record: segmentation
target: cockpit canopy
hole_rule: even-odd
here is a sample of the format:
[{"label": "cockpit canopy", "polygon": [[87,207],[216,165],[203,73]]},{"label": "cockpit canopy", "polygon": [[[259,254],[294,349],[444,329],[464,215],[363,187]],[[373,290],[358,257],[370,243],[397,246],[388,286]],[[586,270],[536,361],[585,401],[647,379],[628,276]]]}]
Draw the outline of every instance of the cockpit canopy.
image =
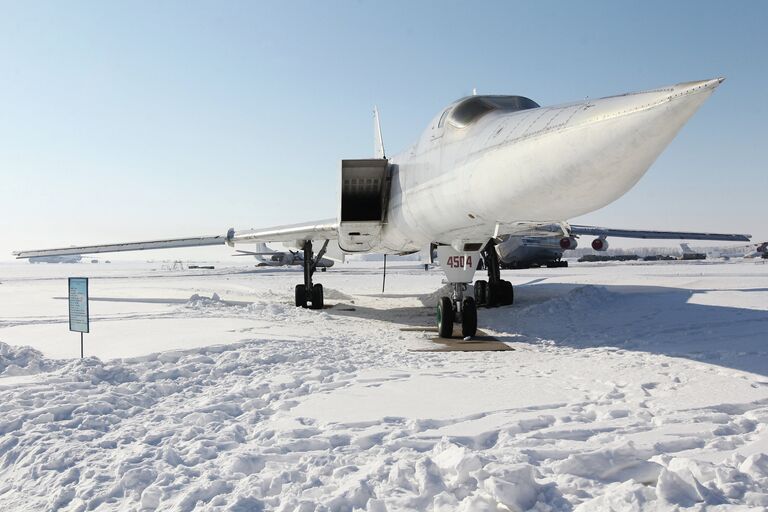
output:
[{"label": "cockpit canopy", "polygon": [[511,112],[541,107],[537,103],[530,99],[522,96],[500,95],[495,96],[487,95],[466,97],[456,103],[453,107],[445,111],[441,117],[438,126],[441,128],[446,121],[456,128],[463,128],[471,124],[489,112],[496,111],[504,111]]}]

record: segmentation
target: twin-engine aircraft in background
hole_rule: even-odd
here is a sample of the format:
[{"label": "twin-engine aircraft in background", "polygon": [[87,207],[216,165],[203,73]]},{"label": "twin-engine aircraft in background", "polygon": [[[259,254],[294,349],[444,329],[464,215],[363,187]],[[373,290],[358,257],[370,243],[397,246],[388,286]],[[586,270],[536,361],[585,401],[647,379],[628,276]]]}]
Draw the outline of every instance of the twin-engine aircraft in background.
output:
[{"label": "twin-engine aircraft in background", "polygon": [[[323,307],[323,285],[313,283],[313,274],[329,247],[347,254],[362,253],[408,254],[437,245],[438,260],[453,288],[452,295],[440,298],[437,320],[440,336],[452,336],[454,322],[460,322],[462,337],[476,335],[478,304],[487,306],[512,304],[514,295],[511,283],[500,278],[497,244],[503,237],[558,237],[562,248],[568,249],[585,227],[569,225],[566,220],[590,212],[613,202],[633,187],[691,116],[724,80],[720,78],[671,85],[646,91],[544,107],[523,96],[476,95],[460,99],[441,110],[414,144],[393,158],[386,157],[376,110],[375,159],[342,160],[338,214],[334,219],[261,229],[229,230],[226,235],[32,251],[14,253],[20,258],[43,256],[227,244],[233,247],[249,243],[284,242],[303,251],[303,283],[295,287],[295,306],[318,308]],[[474,297],[465,295],[481,251],[487,264],[488,279],[475,281]],[[749,235],[704,234],[705,240],[749,240]]]},{"label": "twin-engine aircraft in background", "polygon": [[29,262],[33,264],[38,263],[77,263],[81,261],[82,257],[79,253],[74,255],[60,256],[42,256],[29,258]]},{"label": "twin-engine aircraft in background", "polygon": [[[236,250],[235,256],[251,256],[255,258],[257,262],[257,266],[304,266],[304,254],[298,251],[276,251],[271,249],[264,243],[258,243],[256,251]],[[334,265],[334,261],[327,258],[319,258],[315,263],[316,268],[320,268],[323,272]]]},{"label": "twin-engine aircraft in background", "polygon": [[[520,236],[503,236],[497,246],[497,252],[502,268],[520,269],[540,266],[555,267],[567,267],[567,262],[561,258],[566,250],[574,250],[579,246],[577,237],[585,235],[597,237],[591,241],[591,247],[594,251],[603,252],[609,249],[608,237],[643,239],[736,241],[743,240],[746,235],[739,235],[707,233],[633,230],[574,225],[570,226],[571,237],[563,237],[555,235],[549,237],[537,236],[532,237]],[[686,259],[695,259],[690,256]],[[687,252],[693,253],[691,249]]]}]

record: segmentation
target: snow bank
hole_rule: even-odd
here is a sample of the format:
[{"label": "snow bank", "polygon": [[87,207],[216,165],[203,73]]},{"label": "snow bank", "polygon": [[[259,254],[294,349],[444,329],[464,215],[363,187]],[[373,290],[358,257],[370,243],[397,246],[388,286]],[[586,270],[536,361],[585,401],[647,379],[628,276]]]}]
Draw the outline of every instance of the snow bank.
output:
[{"label": "snow bank", "polygon": [[28,375],[49,371],[59,366],[59,362],[45,358],[41,352],[28,346],[16,347],[0,342],[0,377]]},{"label": "snow bank", "polygon": [[332,288],[324,287],[324,299],[328,300],[332,300],[349,301],[354,300],[354,297]]},{"label": "snow bank", "polygon": [[[509,332],[513,351],[430,353],[408,351],[424,342],[420,333],[399,330],[403,325],[424,325],[434,314],[395,294],[382,298],[398,312],[392,317],[379,310],[381,298],[364,294],[380,285],[380,276],[332,271],[322,275],[323,284],[356,293],[357,315],[305,310],[291,305],[296,273],[231,274],[216,285],[224,301],[196,277],[104,280],[105,297],[127,293],[164,297],[168,288],[191,300],[149,304],[98,302],[105,319],[91,345],[110,343],[107,327],[125,321],[127,333],[120,343],[146,344],[132,359],[47,360],[34,350],[0,345],[0,376],[37,371],[37,376],[0,387],[0,510],[50,510],[395,511],[399,510],[583,512],[587,511],[760,510],[768,509],[768,352],[764,344],[768,313],[761,310],[768,276],[743,265],[714,278],[694,274],[659,278],[660,267],[621,267],[622,275],[605,268],[559,274],[560,283],[520,286],[518,306],[481,310],[482,323]],[[692,278],[702,290],[727,289],[730,305],[704,306],[688,302]],[[62,324],[60,302],[43,317],[16,316],[3,335],[40,324]],[[435,290],[440,278],[432,273],[414,272],[391,280],[413,290]],[[624,278],[671,288],[639,293],[614,291]],[[31,280],[19,288],[33,300],[52,295],[44,280]],[[179,344],[159,354],[159,340],[175,336]],[[204,331],[197,349],[192,346],[192,331]],[[706,354],[719,356],[704,360],[702,343],[714,339]],[[425,299],[430,302],[448,291],[445,287]],[[584,278],[597,286],[573,285]],[[536,269],[520,280],[542,275]]]},{"label": "snow bank", "polygon": [[[353,510],[444,509],[475,511],[480,506],[520,511],[563,501],[553,484],[540,484],[538,471],[530,464],[506,464],[494,452],[483,456],[446,438],[426,443],[413,443],[401,428],[382,436],[316,424],[309,418],[291,420],[290,411],[304,396],[331,391],[348,383],[356,370],[353,358],[328,359],[327,347],[318,347],[316,342],[257,341],[240,345],[155,354],[141,358],[104,362],[94,358],[73,361],[54,371],[33,387],[0,391],[0,400],[6,404],[0,426],[0,473],[4,483],[0,490],[0,503],[5,509],[32,510],[43,508],[138,508],[152,510],[192,510],[199,507],[232,510]],[[31,485],[43,474],[46,486]]]},{"label": "snow bank", "polygon": [[657,463],[648,461],[634,446],[630,441],[616,447],[599,449],[593,452],[574,454],[570,455],[562,462],[555,464],[554,468],[557,472],[611,482],[619,482],[632,480],[651,485],[655,484],[662,467]]},{"label": "snow bank", "polygon": [[[427,307],[436,307],[441,297],[451,296],[453,291],[453,286],[450,284],[445,284],[431,293],[419,296],[419,299],[422,304]],[[474,286],[469,286],[466,292],[466,295],[473,296],[474,292]]]}]

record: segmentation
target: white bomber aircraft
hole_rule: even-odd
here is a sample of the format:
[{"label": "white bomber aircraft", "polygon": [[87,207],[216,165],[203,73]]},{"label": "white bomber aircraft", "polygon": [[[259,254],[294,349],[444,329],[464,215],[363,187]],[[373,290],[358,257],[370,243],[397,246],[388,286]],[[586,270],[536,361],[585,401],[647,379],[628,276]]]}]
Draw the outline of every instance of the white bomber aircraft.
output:
[{"label": "white bomber aircraft", "polygon": [[[544,107],[522,96],[476,95],[460,99],[441,111],[414,145],[392,158],[386,158],[376,111],[376,159],[342,160],[339,210],[335,219],[261,229],[229,230],[226,235],[18,252],[18,258],[225,244],[233,247],[245,243],[284,242],[304,251],[304,282],[295,287],[295,306],[323,308],[323,286],[312,282],[316,263],[330,248],[347,254],[367,252],[405,254],[436,246],[439,262],[453,288],[452,295],[439,300],[437,319],[440,336],[451,337],[454,321],[461,323],[462,336],[474,336],[477,328],[477,304],[502,305],[513,303],[512,284],[500,279],[496,243],[501,236],[561,236],[563,249],[576,238],[566,220],[598,209],[616,200],[633,187],[690,117],[723,81],[723,77],[679,84],[641,92]],[[475,282],[475,297],[463,296],[473,276],[481,250],[486,259],[489,279]],[[749,235],[697,234],[708,239],[749,241]],[[665,237],[678,236],[672,232],[654,232]],[[315,244],[323,244],[314,255]]]}]

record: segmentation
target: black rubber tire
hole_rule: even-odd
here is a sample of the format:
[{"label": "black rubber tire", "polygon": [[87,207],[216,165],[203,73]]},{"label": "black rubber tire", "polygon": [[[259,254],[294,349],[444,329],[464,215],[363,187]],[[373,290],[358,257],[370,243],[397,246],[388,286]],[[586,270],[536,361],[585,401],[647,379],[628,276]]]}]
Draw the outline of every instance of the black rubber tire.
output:
[{"label": "black rubber tire", "polygon": [[321,272],[325,272],[327,271],[327,267],[321,267]]},{"label": "black rubber tire", "polygon": [[437,324],[439,337],[444,338],[451,338],[453,334],[454,314],[453,305],[451,299],[448,297],[441,297],[437,307]]},{"label": "black rubber tire", "polygon": [[477,330],[477,306],[475,300],[471,297],[464,297],[462,305],[462,337],[475,337]]},{"label": "black rubber tire", "polygon": [[321,284],[315,284],[312,289],[312,300],[311,309],[323,309],[324,304],[324,300],[323,287]]},{"label": "black rubber tire", "polygon": [[307,307],[307,300],[305,291],[305,287],[302,283],[295,286],[295,306],[305,308]]},{"label": "black rubber tire", "polygon": [[501,289],[500,283],[488,283],[486,290],[485,296],[485,300],[483,306],[487,308],[491,308],[495,307],[499,305],[499,299],[501,294],[500,287]]},{"label": "black rubber tire", "polygon": [[503,279],[500,283],[500,292],[499,303],[505,306],[514,304],[514,289],[512,283]]},{"label": "black rubber tire", "polygon": [[474,295],[475,301],[477,306],[483,306],[486,304],[487,298],[488,285],[487,281],[483,280],[477,280],[474,285]]}]

